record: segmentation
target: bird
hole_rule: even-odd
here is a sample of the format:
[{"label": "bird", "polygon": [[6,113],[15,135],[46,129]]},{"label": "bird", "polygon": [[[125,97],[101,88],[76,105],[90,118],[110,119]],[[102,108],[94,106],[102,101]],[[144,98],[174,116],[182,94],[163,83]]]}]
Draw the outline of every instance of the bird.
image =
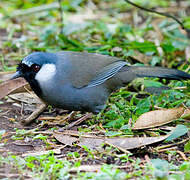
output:
[{"label": "bird", "polygon": [[107,100],[111,93],[125,86],[136,78],[143,77],[155,77],[176,80],[184,80],[190,79],[190,74],[187,73],[180,70],[162,67],[138,66],[131,65],[125,60],[115,57],[94,53],[82,52],[62,51],[54,53],[46,52],[34,52],[23,58],[21,62],[17,65],[17,70],[11,79],[15,79],[21,77],[25,79],[30,85],[35,94],[44,102],[52,107],[61,108],[65,110],[74,111],[90,112],[97,114],[105,108]]}]

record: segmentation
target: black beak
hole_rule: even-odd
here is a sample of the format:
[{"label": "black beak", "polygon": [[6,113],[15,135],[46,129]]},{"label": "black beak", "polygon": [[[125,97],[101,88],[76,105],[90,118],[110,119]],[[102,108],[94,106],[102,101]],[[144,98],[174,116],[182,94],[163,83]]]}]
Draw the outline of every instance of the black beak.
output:
[{"label": "black beak", "polygon": [[11,80],[21,77],[23,77],[23,74],[19,71],[17,71],[12,75]]}]

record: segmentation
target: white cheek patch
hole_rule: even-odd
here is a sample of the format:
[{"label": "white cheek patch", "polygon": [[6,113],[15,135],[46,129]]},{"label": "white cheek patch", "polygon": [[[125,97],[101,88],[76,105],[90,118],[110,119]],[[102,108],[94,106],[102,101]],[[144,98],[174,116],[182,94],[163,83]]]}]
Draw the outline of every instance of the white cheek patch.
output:
[{"label": "white cheek patch", "polygon": [[54,76],[56,72],[56,68],[54,64],[47,64],[43,65],[38,73],[36,74],[35,79],[39,82],[45,82],[49,80]]}]

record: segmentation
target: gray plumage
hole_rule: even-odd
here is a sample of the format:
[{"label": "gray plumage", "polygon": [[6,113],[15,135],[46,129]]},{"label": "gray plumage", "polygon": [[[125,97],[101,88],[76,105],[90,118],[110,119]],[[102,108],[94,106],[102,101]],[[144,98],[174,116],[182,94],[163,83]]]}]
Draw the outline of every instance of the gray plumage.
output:
[{"label": "gray plumage", "polygon": [[[61,108],[69,110],[76,110],[87,111],[97,113],[101,111],[104,107],[107,99],[112,92],[125,85],[138,77],[157,77],[169,79],[175,79],[179,80],[184,79],[190,79],[190,75],[182,71],[167,68],[157,67],[135,66],[130,66],[129,63],[118,58],[97,54],[81,52],[74,52],[64,51],[66,52],[50,53],[43,53],[41,52],[33,53],[26,57],[24,59],[18,67],[17,78],[19,71],[20,76],[24,77],[30,84],[35,93],[44,101],[48,104]],[[52,77],[46,81],[41,81],[39,77],[38,77],[42,70],[45,64],[51,64],[56,66],[56,73],[52,75]],[[37,73],[32,69],[34,64],[40,65],[41,69]]]}]

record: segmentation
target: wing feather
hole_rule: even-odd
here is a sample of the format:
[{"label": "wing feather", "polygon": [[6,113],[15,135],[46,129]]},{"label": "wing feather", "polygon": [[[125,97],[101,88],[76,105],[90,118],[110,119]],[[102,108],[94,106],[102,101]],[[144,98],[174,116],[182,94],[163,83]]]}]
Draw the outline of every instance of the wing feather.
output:
[{"label": "wing feather", "polygon": [[115,62],[103,68],[97,75],[97,76],[92,79],[87,86],[88,87],[92,87],[97,86],[103,83],[114,76],[115,75],[117,74],[120,69],[128,64],[127,62],[123,61],[119,61]]}]

